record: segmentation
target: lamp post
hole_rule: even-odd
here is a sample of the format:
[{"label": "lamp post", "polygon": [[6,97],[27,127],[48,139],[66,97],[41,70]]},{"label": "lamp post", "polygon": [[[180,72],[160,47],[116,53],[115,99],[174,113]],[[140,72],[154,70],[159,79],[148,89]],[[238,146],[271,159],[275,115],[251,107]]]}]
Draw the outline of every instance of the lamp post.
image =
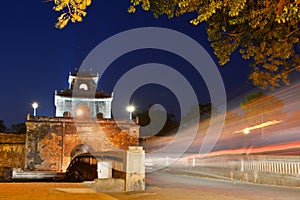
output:
[{"label": "lamp post", "polygon": [[33,112],[33,116],[36,116],[36,109],[38,108],[38,104],[39,103],[35,102],[32,104]]},{"label": "lamp post", "polygon": [[127,108],[127,110],[129,113],[129,119],[132,119],[132,112],[136,111],[135,110],[135,107],[133,105],[129,105]]}]

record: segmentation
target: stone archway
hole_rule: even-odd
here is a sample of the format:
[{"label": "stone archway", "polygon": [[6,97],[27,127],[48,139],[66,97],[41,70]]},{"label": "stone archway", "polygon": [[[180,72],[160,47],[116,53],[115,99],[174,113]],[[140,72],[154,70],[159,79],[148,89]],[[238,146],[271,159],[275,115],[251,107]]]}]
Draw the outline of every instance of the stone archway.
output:
[{"label": "stone archway", "polygon": [[86,144],[78,144],[80,145],[75,146],[70,153],[71,160],[78,155],[85,153],[93,153],[94,151],[94,149],[90,146]]}]

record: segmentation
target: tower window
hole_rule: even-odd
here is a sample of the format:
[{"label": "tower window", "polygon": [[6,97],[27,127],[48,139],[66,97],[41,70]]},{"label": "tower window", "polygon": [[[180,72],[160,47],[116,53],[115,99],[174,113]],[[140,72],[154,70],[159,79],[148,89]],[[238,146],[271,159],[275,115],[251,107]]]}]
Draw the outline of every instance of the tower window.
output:
[{"label": "tower window", "polygon": [[83,84],[85,83],[79,85],[79,90],[83,90],[87,91],[88,89],[88,88],[87,84]]}]

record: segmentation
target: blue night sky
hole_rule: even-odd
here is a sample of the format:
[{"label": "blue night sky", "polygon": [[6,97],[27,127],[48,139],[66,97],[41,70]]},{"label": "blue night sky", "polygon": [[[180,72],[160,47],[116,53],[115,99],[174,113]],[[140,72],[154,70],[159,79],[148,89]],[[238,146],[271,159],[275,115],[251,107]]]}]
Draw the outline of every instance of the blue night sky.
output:
[{"label": "blue night sky", "polygon": [[[0,119],[4,120],[7,126],[16,123],[25,122],[27,113],[32,113],[31,105],[33,101],[39,102],[38,115],[51,116],[55,115],[54,98],[54,91],[68,87],[67,80],[69,72],[80,66],[83,60],[91,50],[104,40],[120,32],[139,27],[163,27],[179,31],[195,39],[209,52],[213,59],[217,61],[208,42],[204,24],[196,27],[188,23],[193,16],[186,16],[169,20],[166,16],[156,19],[150,14],[139,9],[136,14],[126,13],[129,5],[129,0],[94,1],[88,9],[88,15],[84,19],[82,23],[70,24],[63,30],[56,29],[54,25],[58,14],[52,10],[52,3],[44,3],[40,0],[35,1],[5,1],[1,3],[1,29],[0,34],[1,76],[0,83],[2,87],[0,110]],[[185,68],[186,62],[178,58],[167,59],[170,55],[166,52],[154,51],[137,51],[121,57],[113,63],[110,69],[100,82],[99,87],[108,93],[112,92],[113,84],[130,66],[147,62],[159,62],[173,66],[183,73],[191,82],[198,95],[199,101],[205,103],[209,102],[207,91],[200,76],[195,75],[192,69]],[[248,79],[249,69],[246,62],[242,61],[239,55],[233,55],[231,63],[219,68],[224,81],[228,97],[229,98],[242,93],[252,86]],[[165,98],[165,95],[170,95],[168,91],[157,86],[150,87],[146,86],[135,93],[136,97],[133,101],[142,108],[151,103],[156,103],[155,97]],[[141,94],[146,91],[148,95],[147,100],[143,99]]]}]

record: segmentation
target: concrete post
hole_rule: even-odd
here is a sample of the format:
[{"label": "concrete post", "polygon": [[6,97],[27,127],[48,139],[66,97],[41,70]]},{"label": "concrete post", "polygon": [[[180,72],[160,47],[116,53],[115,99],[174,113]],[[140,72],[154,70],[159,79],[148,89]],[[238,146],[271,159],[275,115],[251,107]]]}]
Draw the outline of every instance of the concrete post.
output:
[{"label": "concrete post", "polygon": [[244,172],[244,161],[242,157],[241,160],[241,164],[240,171],[243,172]]},{"label": "concrete post", "polygon": [[143,149],[143,147],[137,146],[130,146],[127,152],[126,173],[125,186],[125,190],[128,191],[134,191],[145,190],[145,167],[144,163],[145,159],[145,153]]}]

